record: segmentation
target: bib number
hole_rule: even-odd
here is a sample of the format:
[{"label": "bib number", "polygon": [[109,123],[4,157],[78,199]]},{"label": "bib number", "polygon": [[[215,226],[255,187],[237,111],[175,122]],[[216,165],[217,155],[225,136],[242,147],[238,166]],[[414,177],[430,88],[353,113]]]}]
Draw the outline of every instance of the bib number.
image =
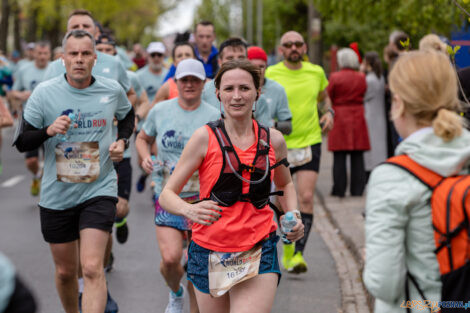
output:
[{"label": "bib number", "polygon": [[312,147],[308,146],[304,148],[294,149],[290,149],[288,150],[287,159],[289,163],[291,168],[301,166],[311,161],[312,159],[312,153],[311,148]]},{"label": "bib number", "polygon": [[210,294],[214,297],[220,297],[230,290],[235,285],[258,275],[262,249],[261,245],[257,245],[249,250],[244,252],[228,253],[212,251],[209,255],[209,284]]},{"label": "bib number", "polygon": [[55,148],[57,180],[66,183],[90,183],[94,181],[99,177],[100,171],[100,163],[99,142],[63,142],[58,144]]}]

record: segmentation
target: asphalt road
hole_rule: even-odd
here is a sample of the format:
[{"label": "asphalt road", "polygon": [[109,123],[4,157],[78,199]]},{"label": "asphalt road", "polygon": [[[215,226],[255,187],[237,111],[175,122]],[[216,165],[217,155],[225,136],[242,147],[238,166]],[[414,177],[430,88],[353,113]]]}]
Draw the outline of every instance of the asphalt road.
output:
[{"label": "asphalt road", "polygon": [[[34,292],[40,308],[39,313],[50,313],[63,312],[55,287],[53,276],[53,264],[48,244],[44,242],[40,231],[39,212],[37,205],[38,198],[30,195],[29,189],[31,178],[24,165],[24,157],[11,147],[11,139],[13,135],[13,129],[3,130],[3,145],[0,155],[3,165],[3,172],[0,176],[0,250],[12,260],[20,274]],[[137,193],[134,184],[130,202],[131,212],[128,218],[130,233],[128,242],[120,246],[116,241],[113,250],[115,258],[114,270],[107,275],[109,290],[118,303],[121,313],[137,313],[164,312],[168,299],[168,289],[159,272],[160,255],[157,246],[153,220],[154,212],[149,188],[143,193]],[[283,313],[325,312],[330,313],[338,312],[341,305],[341,295],[339,287],[339,281],[334,262],[325,244],[318,233],[313,230],[304,255],[309,265],[308,273],[300,275],[283,273],[272,312]],[[134,160],[134,181],[139,174]],[[185,312],[189,312],[189,306],[186,298]]]}]

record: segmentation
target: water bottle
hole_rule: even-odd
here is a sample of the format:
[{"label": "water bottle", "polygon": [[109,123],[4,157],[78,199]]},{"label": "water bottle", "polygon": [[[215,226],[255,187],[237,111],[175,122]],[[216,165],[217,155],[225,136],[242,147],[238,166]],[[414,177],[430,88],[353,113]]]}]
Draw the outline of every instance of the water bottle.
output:
[{"label": "water bottle", "polygon": [[292,212],[288,211],[285,215],[281,222],[281,230],[283,234],[282,239],[284,243],[289,244],[292,242],[286,238],[286,234],[292,231],[292,228],[297,224],[297,220]]},{"label": "water bottle", "polygon": [[[73,128],[75,123],[76,123],[75,119],[76,117],[74,113],[69,113],[68,116],[71,120],[71,123],[69,129]],[[59,134],[58,137],[62,142],[69,140],[70,136],[67,132],[66,134]]]},{"label": "water bottle", "polygon": [[158,176],[160,175],[163,168],[163,167],[160,161],[158,161],[155,155],[151,155],[151,159],[153,163],[153,174],[154,174]]}]

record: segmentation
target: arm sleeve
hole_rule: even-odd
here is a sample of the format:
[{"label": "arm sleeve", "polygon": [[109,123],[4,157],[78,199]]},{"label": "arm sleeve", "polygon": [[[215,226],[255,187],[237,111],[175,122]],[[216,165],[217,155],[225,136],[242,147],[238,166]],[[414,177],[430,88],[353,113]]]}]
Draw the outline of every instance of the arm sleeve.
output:
[{"label": "arm sleeve", "polygon": [[128,113],[122,120],[118,120],[118,126],[117,124],[118,132],[118,138],[125,138],[129,139],[131,136],[133,132],[135,125],[135,115],[134,110],[131,106],[131,108]]},{"label": "arm sleeve", "polygon": [[24,152],[33,150],[38,148],[48,139],[52,137],[47,134],[47,127],[45,127],[40,129],[36,128],[23,119],[21,124],[18,136],[12,145],[16,145],[19,152]]},{"label": "arm sleeve", "polygon": [[275,128],[285,135],[289,135],[292,131],[292,125],[291,120],[286,120],[288,121],[277,121],[275,124]]},{"label": "arm sleeve", "polygon": [[405,245],[406,229],[409,217],[408,211],[415,201],[413,199],[415,192],[410,187],[412,177],[404,171],[389,165],[382,165],[373,170],[369,183],[370,187],[367,192],[366,207],[365,235],[366,239],[366,261],[363,276],[366,287],[373,296],[388,303],[396,303],[403,294],[406,276],[406,249]]}]

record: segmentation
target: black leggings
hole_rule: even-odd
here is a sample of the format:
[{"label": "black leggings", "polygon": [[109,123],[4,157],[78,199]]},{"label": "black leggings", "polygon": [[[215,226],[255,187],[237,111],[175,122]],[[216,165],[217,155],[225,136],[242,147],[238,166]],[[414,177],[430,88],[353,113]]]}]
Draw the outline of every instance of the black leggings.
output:
[{"label": "black leggings", "polygon": [[361,196],[364,190],[366,179],[363,156],[363,151],[334,151],[333,174],[333,188],[331,194],[335,196],[344,197],[345,195],[347,184],[347,173],[346,160],[348,153],[350,156],[351,173],[350,186],[350,192],[352,196]]}]

